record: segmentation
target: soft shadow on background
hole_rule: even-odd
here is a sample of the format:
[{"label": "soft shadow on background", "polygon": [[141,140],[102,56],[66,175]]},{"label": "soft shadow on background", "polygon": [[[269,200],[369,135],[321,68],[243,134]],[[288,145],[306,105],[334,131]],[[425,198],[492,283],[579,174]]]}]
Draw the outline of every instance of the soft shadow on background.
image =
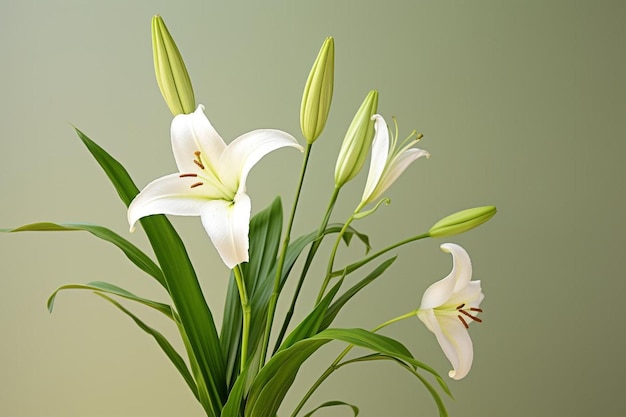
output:
[{"label": "soft shadow on background", "polygon": [[[106,2],[45,0],[0,3],[0,46],[2,53],[0,115],[0,228],[39,221],[88,222],[108,226],[147,249],[142,231],[129,235],[124,210],[108,181],[72,132],[75,124],[125,164],[140,187],[175,168],[169,145],[170,116],[153,78],[149,19],[156,13],[163,15],[187,62],[199,102],[205,105],[207,115],[227,141],[254,128],[273,127],[289,131],[300,139],[298,116],[302,87],[318,49],[326,35],[336,37],[336,95],[326,131],[316,144],[295,234],[316,229],[331,191],[335,157],[352,115],[369,89],[380,91],[379,113],[398,118],[402,135],[416,129],[426,134],[420,145],[433,155],[414,164],[389,192],[393,204],[358,224],[377,248],[423,231],[442,216],[475,205],[496,204],[500,213],[482,228],[452,240],[467,248],[486,295],[484,324],[471,327],[475,348],[474,367],[466,379],[449,383],[456,399],[447,401],[452,416],[552,416],[620,415],[624,341],[623,298],[626,288],[623,263],[626,93],[624,48],[626,8],[620,1],[388,1],[231,2],[114,0]],[[113,248],[84,233],[0,235],[0,416],[203,416],[203,412],[156,344],[127,318],[90,293],[62,293],[51,316],[44,305],[52,290],[67,282],[110,281],[142,295],[162,299],[159,289]],[[338,318],[337,325],[369,328],[417,307],[425,287],[448,273],[451,259],[437,248],[442,241],[430,240],[404,247],[387,275],[367,290]],[[309,407],[334,398],[359,404],[363,416],[435,416],[436,410],[423,386],[389,364],[373,364],[337,372],[312,400]],[[196,218],[173,218],[190,251],[215,315],[219,321],[228,275]],[[256,213],[278,194],[290,205],[299,165],[295,152],[281,150],[259,163],[247,183]],[[445,375],[450,367],[432,336],[416,318],[389,328],[387,333],[404,341],[416,356]],[[323,350],[302,371],[282,410],[285,416],[341,346]],[[345,220],[361,194],[363,175],[346,187],[333,220]],[[339,263],[362,256],[357,244],[342,256]],[[154,326],[167,326],[159,317],[139,310]],[[318,285],[305,287],[308,309]]]}]

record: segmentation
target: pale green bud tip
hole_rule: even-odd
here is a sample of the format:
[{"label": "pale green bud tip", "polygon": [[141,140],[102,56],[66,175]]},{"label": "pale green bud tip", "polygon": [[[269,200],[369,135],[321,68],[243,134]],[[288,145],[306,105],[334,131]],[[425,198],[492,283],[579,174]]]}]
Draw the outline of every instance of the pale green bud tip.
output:
[{"label": "pale green bud tip", "polygon": [[372,90],[368,94],[355,115],[346,133],[337,161],[335,169],[335,183],[336,187],[341,187],[357,175],[361,169],[365,161],[371,145],[374,133],[374,122],[372,116],[377,113],[378,97],[378,91]]},{"label": "pale green bud tip", "polygon": [[161,16],[157,15],[152,18],[151,30],[152,28],[152,40],[154,64],[156,79],[164,99],[173,115],[184,114],[188,114],[194,112],[196,108],[194,94],[189,76],[181,55]]},{"label": "pale green bud tip", "polygon": [[303,92],[300,115],[301,130],[308,143],[311,144],[319,137],[325,126],[328,116],[332,99],[334,83],[334,41],[332,37],[328,37],[324,42],[312,67],[310,72]]},{"label": "pale green bud tip", "polygon": [[432,227],[429,231],[429,237],[444,237],[451,236],[463,233],[477,227],[486,222],[496,214],[497,210],[495,206],[483,206],[460,211],[442,219],[432,226]]}]

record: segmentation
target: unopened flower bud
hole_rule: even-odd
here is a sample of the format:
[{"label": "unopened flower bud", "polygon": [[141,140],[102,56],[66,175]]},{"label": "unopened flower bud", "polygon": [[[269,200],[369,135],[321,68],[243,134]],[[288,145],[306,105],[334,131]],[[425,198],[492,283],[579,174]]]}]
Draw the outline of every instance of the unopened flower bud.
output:
[{"label": "unopened flower bud", "polygon": [[442,219],[433,225],[429,231],[429,237],[445,237],[463,233],[477,227],[486,222],[495,215],[497,210],[495,206],[483,206],[460,211]]},{"label": "unopened flower bud", "polygon": [[377,90],[372,90],[368,94],[353,119],[346,134],[340,150],[335,169],[335,184],[337,188],[341,187],[347,182],[356,176],[361,169],[364,163],[372,142],[374,131],[374,122],[371,117],[377,112],[378,94]]},{"label": "unopened flower bud", "polygon": [[161,16],[155,15],[152,20],[152,42],[155,73],[158,84],[164,99],[173,115],[193,113],[196,108],[194,95],[190,79],[186,68],[180,53]]},{"label": "unopened flower bud", "polygon": [[334,80],[334,41],[332,37],[328,37],[323,44],[315,61],[312,67],[305,86],[302,98],[300,117],[301,130],[308,143],[311,144],[319,137],[325,126],[328,116],[332,99]]}]

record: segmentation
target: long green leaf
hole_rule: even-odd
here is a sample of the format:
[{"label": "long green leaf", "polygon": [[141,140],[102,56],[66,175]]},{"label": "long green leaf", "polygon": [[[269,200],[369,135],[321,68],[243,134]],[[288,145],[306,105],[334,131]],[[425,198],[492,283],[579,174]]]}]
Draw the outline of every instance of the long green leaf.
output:
[{"label": "long green leaf", "polygon": [[395,261],[397,257],[393,257],[385,261],[364,278],[344,293],[329,307],[321,324],[320,328],[324,329],[328,328],[343,306],[355,295],[362,289],[372,282],[378,277],[383,274],[388,267]]},{"label": "long green leaf", "polygon": [[411,365],[422,369],[430,373],[434,376],[441,387],[446,393],[450,394],[450,390],[441,376],[431,367],[413,358],[411,354],[403,344],[394,339],[367,330],[355,328],[356,329],[327,329],[310,339],[321,338],[329,338],[335,340],[340,340],[353,345],[371,350],[394,357]]},{"label": "long green leaf", "polygon": [[[213,417],[219,416],[223,405],[227,397],[227,387],[225,373],[225,363],[213,317],[204,297],[184,245],[176,231],[164,215],[155,215],[141,219],[141,223],[150,241],[155,254],[163,272],[172,300],[188,339],[189,343],[206,384],[211,402],[209,415]],[[109,154],[76,128],[77,134],[108,176],[123,202],[128,205],[137,194],[138,190],[125,168]]]},{"label": "long green leaf", "polygon": [[[260,289],[272,285],[272,278],[269,274],[275,262],[279,245],[282,228],[283,218],[281,201],[279,197],[265,209],[254,216],[251,221],[249,236],[250,241],[249,252],[249,262],[242,264],[242,270],[248,294],[251,299],[251,315],[253,319],[264,311],[262,306],[258,305],[258,298],[254,298],[254,294]],[[223,353],[227,359],[226,368],[227,381],[232,384],[236,378],[239,368],[241,345],[242,314],[240,300],[234,278],[231,274],[224,312],[224,317],[220,337]],[[256,343],[251,343],[248,358],[252,355]]]},{"label": "long green leaf", "polygon": [[179,372],[189,387],[196,398],[198,399],[198,392],[195,381],[188,369],[186,364],[182,358],[169,342],[161,333],[145,324],[145,323],[115,300],[100,292],[94,292],[98,295],[111,303],[127,315],[143,330],[154,338],[157,343]]},{"label": "long green leaf", "polygon": [[150,300],[138,296],[112,284],[104,282],[97,281],[86,284],[69,284],[61,286],[52,293],[47,302],[48,312],[52,312],[57,294],[61,291],[66,290],[75,289],[95,291],[118,296],[137,302],[154,309],[162,313],[172,320],[175,320],[172,309],[169,305]]},{"label": "long green leaf", "polygon": [[167,289],[166,283],[161,270],[149,257],[134,245],[111,230],[101,226],[88,224],[74,223],[70,223],[60,224],[48,222],[40,222],[22,226],[12,229],[0,229],[0,232],[46,231],[86,231],[103,240],[113,244],[123,251],[126,256],[138,267],[156,279],[163,287]]},{"label": "long green leaf", "polygon": [[341,406],[347,406],[351,408],[353,412],[354,417],[358,416],[359,412],[359,408],[357,406],[341,401],[335,400],[333,401],[329,401],[322,404],[313,410],[303,416],[304,417],[308,417],[312,416],[315,412],[321,409],[326,407]]},{"label": "long green leaf", "polygon": [[443,379],[430,367],[414,359],[406,347],[394,339],[362,329],[327,329],[309,338],[299,341],[290,347],[280,351],[270,359],[254,380],[249,392],[245,413],[245,417],[262,417],[275,415],[284,397],[291,386],[301,365],[319,348],[332,340],[338,340],[396,358],[409,364],[423,369],[433,374],[444,390],[450,392]]}]

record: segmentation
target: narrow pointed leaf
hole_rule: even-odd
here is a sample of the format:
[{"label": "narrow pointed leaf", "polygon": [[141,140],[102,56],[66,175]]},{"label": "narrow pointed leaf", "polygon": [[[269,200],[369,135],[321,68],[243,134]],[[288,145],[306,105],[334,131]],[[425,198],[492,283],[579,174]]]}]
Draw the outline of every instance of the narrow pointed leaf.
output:
[{"label": "narrow pointed leaf", "polygon": [[335,340],[340,340],[350,344],[394,357],[411,365],[422,369],[432,374],[437,380],[439,384],[446,393],[450,393],[448,386],[438,373],[431,367],[415,359],[404,345],[395,339],[362,329],[355,328],[353,329],[327,329],[309,339],[324,338],[329,338]]},{"label": "narrow pointed leaf", "polygon": [[137,302],[154,309],[162,313],[174,321],[174,317],[172,309],[169,305],[146,299],[138,296],[121,288],[109,283],[96,281],[85,284],[68,284],[60,287],[52,293],[48,300],[47,305],[49,312],[52,312],[57,294],[61,291],[65,290],[76,289],[95,291],[118,296]]},{"label": "narrow pointed leaf", "polygon": [[198,398],[198,391],[194,380],[188,369],[186,364],[182,358],[165,337],[161,333],[147,325],[136,316],[116,301],[102,293],[96,292],[96,294],[108,301],[130,317],[141,329],[153,337],[157,343],[179,372],[189,387],[196,398]]},{"label": "narrow pointed leaf", "polygon": [[284,397],[291,386],[301,365],[316,351],[322,346],[332,340],[338,340],[396,358],[413,366],[421,368],[433,374],[445,391],[450,392],[442,378],[430,367],[414,359],[406,347],[394,339],[362,329],[327,329],[309,338],[302,340],[274,355],[262,369],[253,382],[249,392],[245,413],[245,417],[262,417],[275,415]]},{"label": "narrow pointed leaf", "polygon": [[[212,417],[218,417],[227,396],[227,389],[225,373],[225,363],[213,317],[203,295],[194,270],[183,243],[174,228],[164,215],[155,215],[141,219],[141,223],[150,241],[165,278],[174,305],[187,335],[189,344],[206,383],[211,407],[208,413]],[[103,169],[116,189],[123,202],[127,207],[139,191],[124,167],[110,155],[76,128],[79,137]]]},{"label": "narrow pointed leaf", "polygon": [[46,231],[86,231],[103,240],[113,244],[123,251],[130,261],[142,270],[156,279],[163,287],[167,289],[166,283],[161,270],[152,259],[131,243],[111,230],[101,226],[88,224],[72,223],[59,224],[48,222],[40,222],[22,226],[12,229],[0,229],[0,232]]}]

